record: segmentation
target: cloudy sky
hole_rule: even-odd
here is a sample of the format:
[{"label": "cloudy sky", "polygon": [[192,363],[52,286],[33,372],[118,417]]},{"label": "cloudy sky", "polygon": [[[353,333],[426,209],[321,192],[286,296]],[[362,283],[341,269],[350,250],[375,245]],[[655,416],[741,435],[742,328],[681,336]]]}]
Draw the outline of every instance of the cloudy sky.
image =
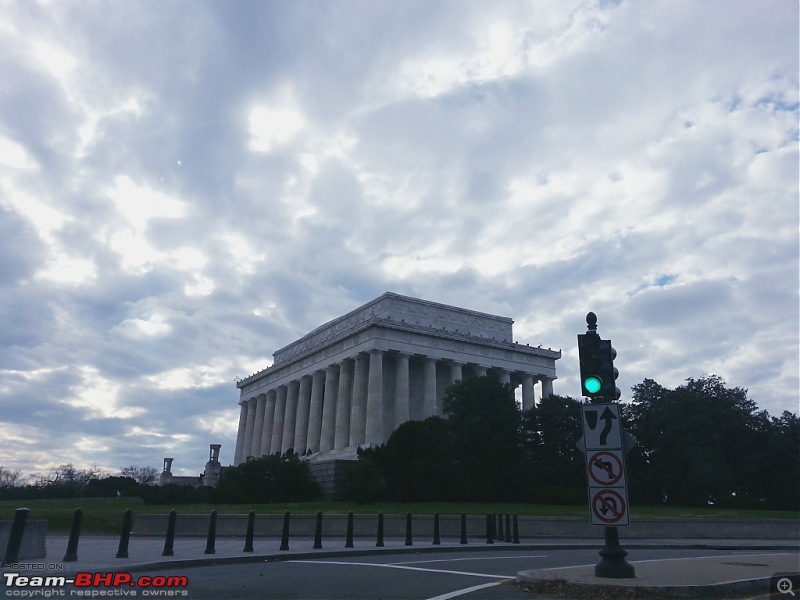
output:
[{"label": "cloudy sky", "polygon": [[597,312],[601,334],[615,342],[623,399],[646,377],[672,388],[689,378],[716,373],[774,415],[798,406],[798,3],[788,0],[535,0],[139,1],[135,2],[0,0],[0,433],[3,467],[37,474],[63,462],[115,472],[127,465],[160,467],[163,456],[174,456],[176,474],[202,471],[210,442],[222,443],[222,463],[232,462],[239,409],[234,379],[271,365],[272,351],[388,290],[512,318],[516,341],[563,350],[554,391],[578,397],[576,334],[585,331],[585,312]]}]

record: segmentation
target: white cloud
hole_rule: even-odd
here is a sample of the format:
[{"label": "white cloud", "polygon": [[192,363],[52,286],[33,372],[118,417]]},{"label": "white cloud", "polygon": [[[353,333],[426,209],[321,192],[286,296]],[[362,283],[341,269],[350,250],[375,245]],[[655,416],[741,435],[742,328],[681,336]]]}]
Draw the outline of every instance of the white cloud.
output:
[{"label": "white cloud", "polygon": [[38,164],[25,149],[25,148],[16,142],[5,137],[0,137],[0,164],[14,170],[29,170],[38,168]]},{"label": "white cloud", "polygon": [[117,210],[121,212],[133,229],[138,233],[143,233],[149,221],[155,218],[180,218],[186,214],[186,204],[182,200],[174,198],[167,194],[143,185],[137,185],[128,175],[115,176],[113,185],[107,190],[107,194],[115,203]]},{"label": "white cloud", "polygon": [[294,94],[290,91],[284,89],[273,102],[262,104],[257,104],[248,110],[248,126],[250,137],[248,147],[251,151],[261,153],[269,153],[291,140],[303,129],[306,123],[303,114],[298,108],[293,98]]},{"label": "white cloud", "polygon": [[[797,5],[785,3],[661,1],[646,3],[536,1],[369,3],[310,12],[274,3],[157,6],[148,0],[128,5],[9,3],[0,20],[0,65],[8,93],[0,94],[0,242],[3,251],[0,372],[1,431],[25,450],[8,458],[27,472],[52,461],[54,439],[76,440],[58,449],[70,461],[99,462],[91,447],[102,448],[110,468],[174,456],[192,473],[202,468],[210,441],[223,442],[223,459],[232,455],[237,411],[234,379],[268,367],[274,350],[388,289],[513,317],[519,340],[564,350],[556,392],[577,395],[574,341],[591,309],[620,352],[623,391],[648,376],[669,387],[713,371],[749,392],[771,414],[797,407],[798,303]],[[49,400],[37,404],[38,423],[20,409],[34,388]],[[176,418],[189,401],[194,417]],[[139,410],[156,426],[141,427]],[[45,422],[61,423],[57,437]]]}]

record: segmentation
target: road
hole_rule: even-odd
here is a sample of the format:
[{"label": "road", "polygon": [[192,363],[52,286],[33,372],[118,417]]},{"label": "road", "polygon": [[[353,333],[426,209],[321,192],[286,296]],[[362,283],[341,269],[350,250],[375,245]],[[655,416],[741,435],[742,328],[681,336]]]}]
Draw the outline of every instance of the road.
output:
[{"label": "road", "polygon": [[[427,553],[328,558],[198,567],[179,571],[189,579],[188,597],[197,600],[241,600],[250,599],[269,600],[300,599],[304,600],[413,599],[444,600],[457,597],[466,600],[489,599],[520,599],[531,600],[532,596],[517,587],[514,581],[517,572],[522,570],[588,564],[595,564],[599,559],[596,550],[504,550],[498,551]],[[628,558],[637,561],[669,558],[729,555],[732,551],[696,550],[648,550],[634,550]],[[161,575],[177,574],[164,570]]]}]

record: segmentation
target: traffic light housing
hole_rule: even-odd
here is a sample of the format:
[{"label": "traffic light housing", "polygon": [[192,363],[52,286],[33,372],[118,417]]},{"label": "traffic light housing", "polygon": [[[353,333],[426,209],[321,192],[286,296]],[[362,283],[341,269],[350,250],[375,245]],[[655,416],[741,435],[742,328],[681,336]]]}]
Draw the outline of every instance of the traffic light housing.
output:
[{"label": "traffic light housing", "polygon": [[578,334],[578,341],[581,384],[582,395],[593,400],[604,400],[608,402],[616,401],[621,395],[620,391],[616,386],[618,371],[613,364],[616,352],[611,345],[611,341],[601,339],[592,326],[596,327],[596,318],[593,313],[589,313],[593,320],[587,315],[587,322],[590,330],[585,334]]}]

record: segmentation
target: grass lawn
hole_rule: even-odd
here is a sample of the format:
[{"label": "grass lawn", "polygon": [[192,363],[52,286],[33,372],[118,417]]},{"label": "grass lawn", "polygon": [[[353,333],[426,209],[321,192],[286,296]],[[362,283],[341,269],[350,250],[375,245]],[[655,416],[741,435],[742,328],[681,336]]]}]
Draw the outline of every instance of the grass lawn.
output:
[{"label": "grass lawn", "polygon": [[[47,519],[49,533],[69,533],[75,507],[83,510],[82,534],[103,534],[118,535],[122,525],[122,514],[128,507],[136,514],[167,514],[173,507],[179,513],[207,514],[214,510],[221,514],[246,514],[250,509],[259,514],[283,513],[286,509],[296,514],[314,514],[319,511],[328,514],[345,514],[350,511],[359,514],[403,514],[407,513],[431,515],[437,512],[442,515],[491,513],[551,517],[588,517],[588,505],[549,505],[502,503],[492,504],[470,503],[380,503],[360,505],[346,502],[324,502],[247,505],[215,505],[211,504],[179,505],[146,505],[138,498],[21,500],[0,501],[0,519],[13,519],[15,509],[22,507],[30,509],[29,519]],[[632,506],[632,518],[723,518],[749,520],[754,519],[787,519],[800,520],[800,513],[791,511],[779,511],[724,509],[709,507]]]}]

